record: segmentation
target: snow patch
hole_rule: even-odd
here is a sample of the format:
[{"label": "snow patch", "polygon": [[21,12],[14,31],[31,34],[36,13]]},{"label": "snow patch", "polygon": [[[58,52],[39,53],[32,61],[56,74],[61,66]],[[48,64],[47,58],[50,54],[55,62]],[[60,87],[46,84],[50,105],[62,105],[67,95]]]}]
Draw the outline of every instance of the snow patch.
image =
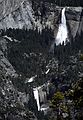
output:
[{"label": "snow patch", "polygon": [[5,36],[2,36],[12,42],[14,41],[15,42],[19,42],[17,43],[21,42],[15,39],[11,39],[13,38],[7,36],[6,34]]},{"label": "snow patch", "polygon": [[48,74],[50,70],[49,68],[45,73]]},{"label": "snow patch", "polygon": [[10,41],[12,42],[13,40],[12,41],[11,37],[5,36],[3,37],[6,38]]},{"label": "snow patch", "polygon": [[28,83],[30,83],[34,81],[34,79],[38,76],[36,75],[32,77],[28,80]]}]

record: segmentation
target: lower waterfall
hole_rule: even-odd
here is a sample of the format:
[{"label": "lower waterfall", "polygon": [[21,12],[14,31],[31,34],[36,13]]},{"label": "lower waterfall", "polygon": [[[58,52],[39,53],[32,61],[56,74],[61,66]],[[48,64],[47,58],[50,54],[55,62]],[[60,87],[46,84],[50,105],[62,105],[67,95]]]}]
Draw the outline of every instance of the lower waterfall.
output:
[{"label": "lower waterfall", "polygon": [[33,89],[34,97],[37,102],[38,111],[40,111],[40,104],[39,99],[38,88],[35,88]]}]

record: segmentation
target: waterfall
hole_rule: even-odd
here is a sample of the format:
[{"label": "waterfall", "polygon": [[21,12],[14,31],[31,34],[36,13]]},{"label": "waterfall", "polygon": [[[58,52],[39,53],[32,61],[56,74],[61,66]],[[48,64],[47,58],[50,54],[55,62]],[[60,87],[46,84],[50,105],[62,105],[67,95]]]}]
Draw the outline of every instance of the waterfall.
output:
[{"label": "waterfall", "polygon": [[60,23],[58,32],[56,38],[56,42],[55,40],[57,46],[58,45],[61,43],[62,45],[63,41],[65,43],[67,39],[67,28],[66,21],[65,12],[65,8],[63,8],[62,11],[61,19],[61,23]]},{"label": "waterfall", "polygon": [[[35,88],[33,88],[34,97],[37,103],[38,111],[46,111],[48,108],[48,106],[44,106],[46,105],[42,106],[44,105],[40,106],[40,102],[42,102],[41,99],[43,98],[44,97],[45,99],[45,96],[42,95],[45,95],[43,91],[42,92],[42,88],[46,85],[44,83],[43,85]],[[40,101],[39,99],[40,98]],[[42,98],[41,98],[41,97],[42,97]]]},{"label": "waterfall", "polygon": [[37,102],[38,111],[40,111],[40,104],[39,99],[38,88],[34,88],[33,90],[34,94],[34,97]]}]

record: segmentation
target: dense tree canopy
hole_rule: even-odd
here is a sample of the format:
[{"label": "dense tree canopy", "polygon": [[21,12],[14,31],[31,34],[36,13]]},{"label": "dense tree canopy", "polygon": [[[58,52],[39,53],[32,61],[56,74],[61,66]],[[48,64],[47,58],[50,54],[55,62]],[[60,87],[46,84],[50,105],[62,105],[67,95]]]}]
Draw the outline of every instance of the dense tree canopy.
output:
[{"label": "dense tree canopy", "polygon": [[[36,0],[38,3],[39,1],[48,2],[55,3],[56,5],[63,6],[83,6],[83,1],[81,0]],[[32,0],[32,1],[33,1],[34,0]]]}]

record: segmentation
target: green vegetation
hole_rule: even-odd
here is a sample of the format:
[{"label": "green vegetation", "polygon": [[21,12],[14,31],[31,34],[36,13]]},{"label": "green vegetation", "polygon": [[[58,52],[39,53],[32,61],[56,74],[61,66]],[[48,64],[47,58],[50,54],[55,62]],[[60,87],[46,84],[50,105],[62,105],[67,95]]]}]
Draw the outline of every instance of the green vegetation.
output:
[{"label": "green vegetation", "polygon": [[61,118],[61,114],[60,116],[61,112],[61,110],[62,108],[65,112],[66,110],[66,108],[63,104],[64,96],[62,92],[59,91],[55,93],[51,101],[50,106],[54,111],[56,111],[57,120],[60,120]]},{"label": "green vegetation", "polygon": [[83,61],[83,54],[81,54],[79,59],[81,60],[79,61]]},{"label": "green vegetation", "polygon": [[62,92],[56,92],[53,97],[51,103],[51,105],[53,108],[57,107],[57,103],[58,105],[63,99],[64,101],[64,96]]},{"label": "green vegetation", "polygon": [[75,84],[73,96],[73,99],[76,107],[81,108],[83,108],[83,80],[82,80],[80,81],[79,81]]}]

